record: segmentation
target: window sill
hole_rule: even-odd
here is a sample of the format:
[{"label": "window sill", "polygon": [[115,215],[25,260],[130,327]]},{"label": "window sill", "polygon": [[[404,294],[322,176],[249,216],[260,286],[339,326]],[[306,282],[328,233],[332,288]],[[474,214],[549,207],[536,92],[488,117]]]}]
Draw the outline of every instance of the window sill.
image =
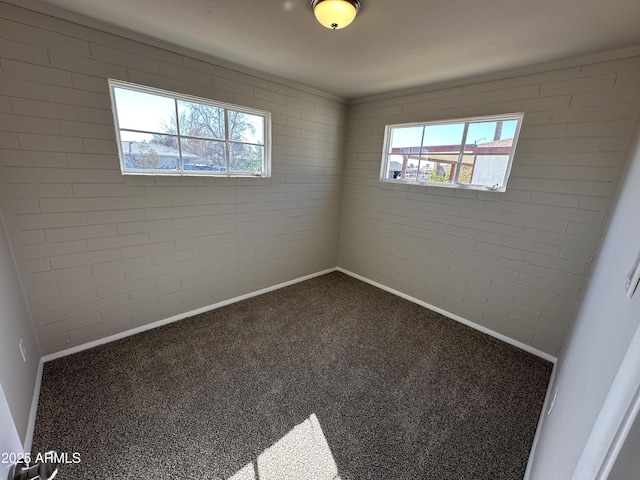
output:
[{"label": "window sill", "polygon": [[215,174],[209,173],[187,172],[180,172],[178,173],[174,171],[169,172],[155,171],[123,171],[121,175],[130,176],[152,176],[175,177],[193,177],[216,178],[253,178],[257,179],[264,178],[271,178],[271,175],[263,174],[254,174],[232,173],[228,174],[216,173]]},{"label": "window sill", "polygon": [[506,191],[506,186],[494,188],[478,185],[474,185],[454,184],[443,182],[431,182],[407,180],[389,179],[381,179],[379,182],[403,185],[414,185],[428,187],[438,187],[450,189],[471,190],[494,192],[502,193]]}]

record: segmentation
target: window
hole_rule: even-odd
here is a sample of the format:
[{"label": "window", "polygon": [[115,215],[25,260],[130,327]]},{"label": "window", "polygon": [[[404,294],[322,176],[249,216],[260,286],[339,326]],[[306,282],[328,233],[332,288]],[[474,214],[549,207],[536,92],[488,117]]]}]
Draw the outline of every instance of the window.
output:
[{"label": "window", "polygon": [[391,125],[386,127],[381,173],[381,181],[415,184],[424,184],[447,187],[501,191],[505,191],[508,178],[523,117],[522,113],[498,116],[480,117],[434,122]]},{"label": "window", "polygon": [[109,80],[122,174],[157,175],[259,176],[270,176],[270,113],[118,81]]}]

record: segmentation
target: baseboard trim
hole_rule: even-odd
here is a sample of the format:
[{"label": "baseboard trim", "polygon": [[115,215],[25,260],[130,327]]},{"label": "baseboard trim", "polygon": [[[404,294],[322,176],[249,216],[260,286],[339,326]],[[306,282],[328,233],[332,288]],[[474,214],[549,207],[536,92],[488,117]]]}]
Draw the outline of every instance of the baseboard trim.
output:
[{"label": "baseboard trim", "polygon": [[151,323],[97,340],[89,342],[43,356],[40,360],[37,375],[24,446],[26,452],[31,451],[43,372],[44,363],[124,338],[206,312],[285,287],[336,271],[340,272],[405,299],[436,312],[539,357],[556,364],[557,358],[523,343],[440,308],[340,267],[334,267],[252,292],[235,297]]},{"label": "baseboard trim", "polygon": [[34,390],[25,438],[23,447],[25,452],[31,452],[35,427],[38,405],[43,373],[44,361],[42,357],[39,361],[39,363],[35,383]]},{"label": "baseboard trim", "polygon": [[336,271],[338,269],[334,267],[275,285],[225,300],[203,307],[183,313],[161,320],[147,324],[106,337],[79,345],[43,356],[41,360],[41,363],[50,361],[118,340],[149,330],[181,320],[244,300],[273,291],[323,275]]},{"label": "baseboard trim", "polygon": [[547,388],[542,408],[537,425],[533,441],[530,450],[527,464],[523,480],[530,480],[532,474],[531,467],[532,469],[533,460],[536,454],[541,430],[546,418],[549,414],[552,407],[553,399],[553,391],[556,386],[555,381],[558,365],[557,363],[554,363]]},{"label": "baseboard trim", "polygon": [[482,332],[502,341],[553,363],[557,363],[557,358],[533,347],[500,333],[478,324],[474,322],[423,301],[399,291],[337,266],[336,270],[376,287],[434,311],[474,329]]}]

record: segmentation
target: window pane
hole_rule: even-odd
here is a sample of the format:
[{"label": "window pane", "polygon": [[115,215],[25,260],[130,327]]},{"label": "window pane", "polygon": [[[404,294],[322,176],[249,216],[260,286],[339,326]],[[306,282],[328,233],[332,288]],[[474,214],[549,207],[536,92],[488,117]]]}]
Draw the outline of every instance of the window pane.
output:
[{"label": "window pane", "polygon": [[178,110],[180,129],[180,135],[224,140],[225,125],[224,108],[203,104],[178,100]]},{"label": "window pane", "polygon": [[494,150],[482,153],[509,153],[512,146],[517,124],[517,120],[505,120],[503,121],[475,122],[469,124],[467,136],[467,145],[475,145],[484,149],[492,148]]},{"label": "window pane", "polygon": [[454,123],[456,124],[430,125],[425,126],[424,144],[425,148],[423,153],[459,153],[464,131],[464,123]]},{"label": "window pane", "polygon": [[137,174],[208,175],[231,176],[231,159],[236,174],[253,173],[260,176],[269,176],[271,159],[270,138],[267,134],[270,128],[270,112],[250,109],[237,105],[231,105],[204,98],[188,97],[180,94],[109,79],[110,91],[115,117],[116,136],[118,137],[122,174]]},{"label": "window pane", "polygon": [[463,166],[459,178],[460,184],[478,185],[493,188],[497,188],[502,187],[509,162],[509,155],[465,155],[463,161]]},{"label": "window pane", "polygon": [[391,130],[391,138],[389,144],[390,148],[389,153],[401,154],[404,153],[420,153],[420,148],[422,144],[423,126],[413,126],[411,127],[396,127]]},{"label": "window pane", "polygon": [[523,114],[448,120],[441,122],[387,126],[385,136],[385,153],[383,157],[384,167],[381,173],[380,181],[399,180],[432,184],[446,184],[453,187],[463,187],[480,190],[505,190],[509,170],[514,157],[513,152]]},{"label": "window pane", "polygon": [[149,132],[168,133],[175,133],[175,126],[176,122],[175,113],[175,103],[173,99],[159,95],[128,90],[116,87],[114,91],[119,128],[138,130]]},{"label": "window pane", "polygon": [[401,179],[401,173],[404,157],[403,155],[388,155],[388,159],[386,167],[387,168],[386,172],[385,179]]},{"label": "window pane", "polygon": [[404,170],[404,172],[401,171],[398,177],[404,179],[404,180],[417,181],[420,171],[421,165],[420,156],[416,155],[415,156],[411,155],[413,156],[408,156]]},{"label": "window pane", "polygon": [[180,162],[180,158],[176,138],[164,135],[153,135],[128,132],[125,131],[121,133],[121,146],[124,164],[126,168],[137,169],[160,170],[179,170]]},{"label": "window pane", "polygon": [[225,150],[225,142],[185,138],[181,138],[182,157],[185,171],[213,171],[222,172],[226,171]]},{"label": "window pane", "polygon": [[422,157],[420,166],[423,177],[421,181],[437,183],[451,183],[455,178],[455,174],[457,166],[458,155],[434,154]]},{"label": "window pane", "polygon": [[458,180],[460,184],[472,184],[474,180],[474,172],[477,176],[479,172],[475,170],[477,156],[473,155],[464,155],[461,169]]},{"label": "window pane", "polygon": [[239,142],[243,142],[264,145],[264,117],[230,110],[228,112],[229,140]]},{"label": "window pane", "polygon": [[230,170],[238,172],[242,172],[261,173],[263,166],[264,147],[259,145],[254,145],[231,143],[230,146]]}]

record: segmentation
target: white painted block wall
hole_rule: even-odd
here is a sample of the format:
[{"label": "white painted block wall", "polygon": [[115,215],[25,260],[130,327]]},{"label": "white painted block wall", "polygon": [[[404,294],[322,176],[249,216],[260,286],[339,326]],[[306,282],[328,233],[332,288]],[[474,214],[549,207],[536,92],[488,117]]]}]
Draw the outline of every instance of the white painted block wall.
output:
[{"label": "white painted block wall", "polygon": [[[0,2],[0,141],[2,168],[0,202],[44,353],[54,352],[336,266],[340,267],[556,356],[573,319],[616,190],[631,135],[640,113],[640,56],[605,62],[589,63],[486,82],[470,81],[454,87],[356,100],[348,107],[339,99],[290,82],[224,68],[191,54],[185,55]],[[234,179],[123,177],[119,171],[106,78],[110,77],[268,110],[273,113],[273,179]],[[460,191],[430,187],[381,184],[378,177],[385,124],[512,112],[525,111],[525,120],[507,193]]]},{"label": "white painted block wall", "polygon": [[[631,138],[640,115],[640,56],[582,65],[480,83],[471,81],[451,88],[407,94],[399,93],[357,100],[349,108],[339,266],[546,352],[556,356],[573,321],[622,171]],[[526,112],[507,190],[503,193],[379,183],[379,175],[385,125],[515,112]]]},{"label": "white painted block wall", "polygon": [[[302,86],[227,69],[194,57],[173,52],[0,2],[0,128],[1,204],[44,354],[67,348],[336,266],[337,255],[346,105],[337,99]],[[107,84],[108,77],[260,109],[272,112],[273,153],[272,178],[225,179],[121,176]]]}]

